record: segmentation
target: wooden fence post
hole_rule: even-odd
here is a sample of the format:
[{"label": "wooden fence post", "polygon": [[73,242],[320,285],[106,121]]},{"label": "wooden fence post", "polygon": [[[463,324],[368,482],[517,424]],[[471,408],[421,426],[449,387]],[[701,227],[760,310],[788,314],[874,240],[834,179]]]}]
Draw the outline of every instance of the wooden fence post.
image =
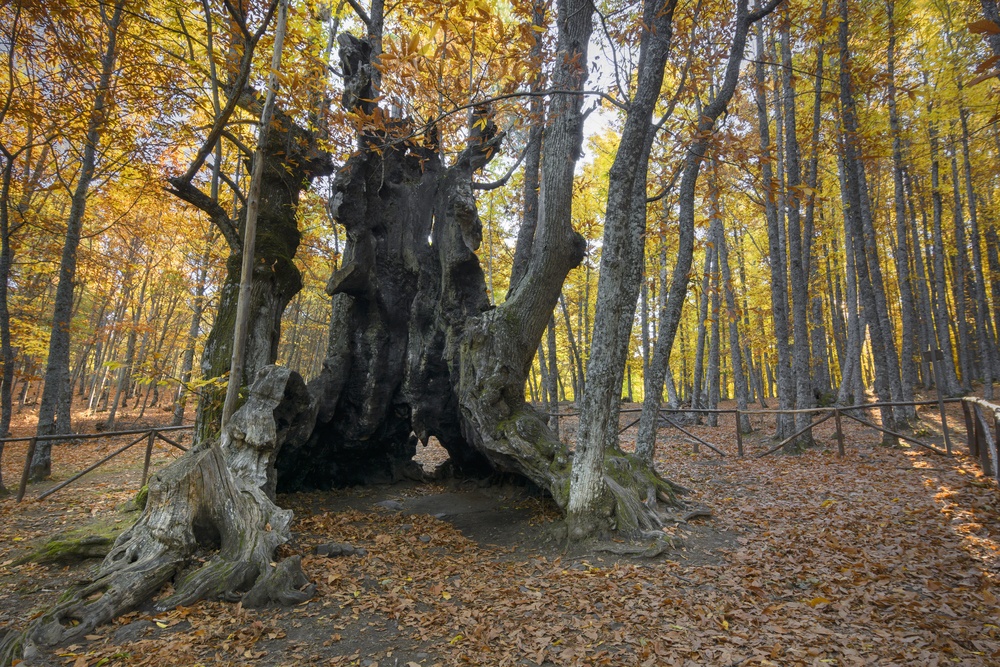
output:
[{"label": "wooden fence post", "polygon": [[145,453],[143,469],[141,480],[140,489],[146,485],[151,459],[151,455],[156,434],[156,429],[150,431],[147,442]]},{"label": "wooden fence post", "polygon": [[735,412],[736,437],[738,450],[738,455],[741,459],[744,455],[743,443],[741,427],[741,413],[738,408]]},{"label": "wooden fence post", "polygon": [[975,429],[977,450],[979,454],[981,469],[988,474],[991,469],[992,463],[985,430],[985,421],[982,415],[981,408],[978,404],[974,404],[973,407],[976,427]]},{"label": "wooden fence post", "polygon": [[16,502],[21,502],[25,494],[27,484],[29,476],[31,463],[35,452],[37,441],[37,437],[32,437],[29,442],[24,466],[16,498]]},{"label": "wooden fence post", "polygon": [[978,452],[975,441],[973,420],[968,402],[964,399],[961,400],[965,421],[967,445],[971,456],[978,456]]},{"label": "wooden fence post", "polygon": [[841,415],[840,410],[836,408],[835,413],[836,436],[838,443],[838,453],[841,458],[845,456],[845,451],[844,438],[842,430]]}]

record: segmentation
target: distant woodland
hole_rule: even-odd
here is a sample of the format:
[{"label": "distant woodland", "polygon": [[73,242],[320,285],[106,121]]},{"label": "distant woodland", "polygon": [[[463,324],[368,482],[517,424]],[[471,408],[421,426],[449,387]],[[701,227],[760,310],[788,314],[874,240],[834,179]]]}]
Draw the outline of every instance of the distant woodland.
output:
[{"label": "distant woodland", "polygon": [[[717,2],[587,4],[589,26],[558,26],[560,6],[517,0],[357,5],[353,0],[278,3],[93,0],[62,2],[15,0],[0,8],[3,75],[0,87],[0,332],[3,362],[0,431],[7,432],[13,412],[39,409],[39,433],[72,431],[71,397],[112,429],[125,405],[188,419],[219,404],[227,383],[236,286],[255,161],[265,163],[257,266],[281,283],[250,314],[268,330],[249,345],[242,385],[264,364],[276,363],[316,379],[338,343],[336,294],[351,293],[361,241],[343,219],[355,196],[340,178],[353,156],[406,143],[438,170],[471,158],[462,177],[479,224],[472,247],[486,290],[481,313],[514,299],[535,246],[561,210],[581,244],[560,275],[534,275],[531,289],[554,290],[551,308],[527,324],[524,397],[539,406],[585,401],[589,385],[612,398],[713,408],[721,400],[783,408],[909,399],[935,382],[924,351],[943,351],[941,386],[947,396],[992,388],[1000,369],[998,198],[1000,29],[995,1],[883,0],[769,3]],[[276,81],[268,144],[257,135],[270,74]],[[545,179],[558,160],[573,174],[569,199]],[[882,416],[903,424],[913,414],[903,407]],[[343,53],[357,35],[364,62]],[[571,122],[564,144],[551,128]],[[481,140],[481,159],[468,156],[473,139]],[[284,44],[274,49],[278,19]]]}]

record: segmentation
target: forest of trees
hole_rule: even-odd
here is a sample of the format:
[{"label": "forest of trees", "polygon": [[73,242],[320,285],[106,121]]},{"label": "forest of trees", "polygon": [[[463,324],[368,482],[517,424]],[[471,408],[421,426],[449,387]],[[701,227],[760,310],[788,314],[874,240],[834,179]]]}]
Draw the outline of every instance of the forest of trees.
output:
[{"label": "forest of trees", "polygon": [[[273,363],[302,375],[309,388],[285,372],[275,395],[295,396],[310,426],[263,465],[277,466],[279,489],[313,488],[404,475],[416,442],[436,436],[461,472],[516,471],[548,490],[567,514],[570,537],[581,539],[611,528],[639,534],[655,524],[655,501],[673,502],[673,486],[651,471],[659,405],[713,407],[723,400],[788,409],[912,399],[936,384],[925,350],[943,350],[941,389],[950,396],[981,390],[990,399],[1000,368],[1000,177],[999,16],[995,0],[658,1],[418,0],[392,5],[352,0],[12,1],[0,7],[0,354],[0,434],[9,432],[13,414],[36,408],[39,434],[69,433],[83,413],[113,430],[126,406],[179,423],[194,419],[203,443],[220,434],[224,397]],[[618,451],[617,414],[622,400],[644,403],[634,457]],[[574,443],[561,442],[546,417],[571,401],[582,411]],[[904,430],[916,416],[911,407],[882,408],[882,424]],[[241,373],[229,383],[234,336],[243,322]],[[780,418],[776,436],[788,436],[811,418],[805,413]],[[49,446],[40,444],[31,472],[36,480],[49,474]]]}]

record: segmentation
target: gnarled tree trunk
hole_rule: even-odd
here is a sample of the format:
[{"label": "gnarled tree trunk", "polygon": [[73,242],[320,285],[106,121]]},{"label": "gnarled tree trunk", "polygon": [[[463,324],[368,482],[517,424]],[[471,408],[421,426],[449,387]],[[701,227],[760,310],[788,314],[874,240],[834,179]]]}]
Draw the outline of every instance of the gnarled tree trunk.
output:
[{"label": "gnarled tree trunk", "polygon": [[[220,441],[202,443],[150,480],[147,504],[137,523],[120,535],[92,580],[72,589],[23,633],[8,639],[0,654],[0,664],[9,664],[27,643],[48,647],[75,640],[149,599],[175,575],[175,593],[157,604],[163,610],[205,598],[241,599],[246,606],[299,603],[311,597],[313,589],[306,580],[298,556],[275,564],[275,549],[289,539],[292,513],[274,504],[274,461],[285,440],[306,438],[314,423],[315,406],[300,375],[285,368],[270,365],[259,371],[246,403],[233,417]],[[203,565],[186,572],[193,556],[200,551],[215,552]]]},{"label": "gnarled tree trunk", "polygon": [[[293,260],[301,237],[297,224],[296,212],[300,195],[315,177],[331,173],[333,166],[329,155],[318,150],[312,133],[299,127],[283,112],[275,110],[276,126],[284,130],[271,129],[263,156],[264,170],[261,184],[251,291],[250,318],[247,338],[244,377],[233,379],[247,385],[258,369],[276,361],[282,312],[302,287],[301,275]],[[218,311],[204,348],[202,359],[202,378],[222,378],[229,372],[240,281],[242,254],[241,228],[246,214],[245,207],[240,210],[236,220],[232,220],[220,205],[183,178],[174,178],[170,180],[173,194],[206,212],[221,230],[230,247],[225,281],[222,287]],[[196,420],[196,431],[199,439],[210,439],[217,433],[225,390],[225,385],[211,384],[203,387]],[[242,105],[251,108],[258,102],[248,92]]]}]

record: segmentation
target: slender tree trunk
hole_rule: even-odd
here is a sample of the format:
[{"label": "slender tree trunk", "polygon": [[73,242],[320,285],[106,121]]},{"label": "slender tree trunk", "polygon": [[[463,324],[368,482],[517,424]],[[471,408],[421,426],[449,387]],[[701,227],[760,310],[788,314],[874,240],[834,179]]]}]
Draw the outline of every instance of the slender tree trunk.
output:
[{"label": "slender tree trunk", "polygon": [[[720,316],[721,312],[720,293],[719,248],[718,241],[712,253],[711,290],[711,341],[709,347],[709,355],[707,379],[708,396],[707,407],[712,410],[717,409],[720,398],[720,358],[721,352],[720,329]],[[708,425],[714,427],[718,426],[718,418],[716,413],[708,413]]]},{"label": "slender tree trunk", "polygon": [[[901,128],[896,103],[895,66],[896,33],[895,28],[895,0],[889,0],[887,4],[888,22],[888,45],[887,49],[889,121],[892,138],[892,169],[894,189],[894,210],[896,226],[896,240],[895,253],[897,277],[900,294],[902,329],[902,340],[900,352],[901,379],[903,395],[912,397],[913,387],[918,383],[914,349],[918,328],[914,298],[909,271],[909,257],[903,172]],[[916,420],[916,410],[910,406],[904,410],[908,420]]]},{"label": "slender tree trunk", "polygon": [[974,279],[976,310],[976,327],[981,350],[985,398],[993,400],[994,370],[997,366],[997,354],[990,326],[989,310],[987,300],[981,247],[982,243],[978,222],[976,195],[972,179],[972,168],[969,153],[969,139],[968,118],[969,112],[965,109],[960,109],[960,116],[962,132],[962,142],[963,164],[969,215],[972,251],[972,271]]},{"label": "slender tree trunk", "polygon": [[539,368],[539,395],[541,408],[543,412],[549,413],[547,421],[550,427],[554,419],[551,413],[555,412],[555,406],[551,404],[549,396],[549,376],[545,356],[545,351],[541,343],[538,345],[538,351],[536,356]]},{"label": "slender tree trunk", "polygon": [[[803,243],[801,224],[801,198],[802,188],[799,144],[797,136],[795,102],[796,93],[792,77],[792,61],[789,30],[790,18],[787,6],[780,22],[780,34],[782,65],[781,85],[784,99],[782,104],[785,134],[787,231],[794,331],[793,372],[795,378],[796,408],[800,410],[815,407],[810,362],[808,276],[807,268],[811,243]],[[804,429],[811,421],[811,414],[798,411],[795,415],[795,430]],[[805,447],[813,445],[811,431],[806,431],[799,439],[799,447]]]},{"label": "slender tree trunk", "polygon": [[[777,356],[777,390],[780,410],[791,410],[794,406],[795,388],[793,384],[789,338],[789,315],[787,301],[787,274],[784,261],[782,225],[777,204],[779,184],[773,175],[771,158],[762,159],[762,176],[765,192],[765,215],[767,220],[771,283],[772,318]],[[761,61],[755,65],[758,122],[762,155],[769,156],[771,152],[770,128],[766,105],[765,66]],[[782,414],[777,417],[777,438],[783,438],[793,432],[793,420],[790,415]],[[763,27],[757,33],[757,53],[764,53]],[[788,446],[794,450],[794,443]]]},{"label": "slender tree trunk", "polygon": [[[827,287],[828,309],[830,316],[831,327],[833,331],[833,339],[837,360],[837,369],[841,371],[846,357],[847,338],[845,321],[842,315],[845,309],[841,286],[839,270],[835,269],[836,263],[831,267],[831,257],[836,252],[827,243],[824,247]],[[844,383],[841,375],[840,384]],[[836,274],[836,284],[833,283]]]},{"label": "slender tree trunk", "polygon": [[649,309],[649,289],[647,272],[644,270],[641,279],[640,302],[640,315],[641,347],[643,374],[645,375],[648,371],[650,359],[650,334],[649,330],[650,326]]},{"label": "slender tree trunk", "polygon": [[621,471],[605,470],[605,454],[618,451],[618,420],[622,379],[643,264],[646,220],[646,183],[648,159],[653,139],[652,116],[662,85],[664,68],[671,44],[673,15],[677,0],[646,0],[643,5],[644,30],[641,38],[636,92],[628,112],[616,156],[609,173],[609,185],[592,341],[587,367],[588,387],[583,396],[573,464],[567,518],[571,539],[580,540],[607,529],[606,517],[612,513],[627,531],[654,527],[641,517],[635,517],[629,501],[608,484],[606,475],[620,475]]},{"label": "slender tree trunk", "polygon": [[191,306],[192,310],[191,320],[188,328],[187,341],[183,356],[177,397],[175,403],[172,421],[172,425],[181,425],[183,421],[192,373],[197,341],[205,305],[205,295],[207,283],[207,272],[211,248],[211,234],[206,237],[205,245],[198,270],[194,294]]},{"label": "slender tree trunk", "polygon": [[958,334],[958,344],[960,363],[962,371],[962,386],[965,391],[971,391],[972,381],[975,374],[974,349],[980,347],[973,344],[973,336],[969,329],[967,306],[969,271],[968,251],[957,163],[957,150],[952,150],[951,161],[953,205],[954,239],[956,251],[954,258],[953,290]]},{"label": "slender tree trunk", "polygon": [[[749,336],[745,336],[745,344],[744,355],[747,365],[747,369],[752,390],[750,400],[754,400],[752,395],[756,393],[756,399],[762,408],[767,409],[763,377],[759,363],[755,363]],[[751,331],[750,311],[747,294],[747,282],[744,253],[742,246],[742,234],[738,237],[737,250],[741,288],[744,328],[745,332]]]},{"label": "slender tree trunk", "polygon": [[584,366],[577,339],[574,335],[564,295],[561,294],[559,299],[566,329],[567,340],[571,354],[571,363],[575,363],[577,382],[574,383],[574,400],[578,402],[585,391],[585,381]]},{"label": "slender tree trunk", "polygon": [[660,329],[657,335],[650,372],[647,377],[635,448],[638,457],[652,463],[656,440],[656,425],[659,419],[660,403],[665,376],[687,293],[687,287],[694,248],[694,209],[695,191],[701,166],[717,121],[725,110],[735,91],[746,42],[747,33],[751,25],[773,11],[777,3],[773,2],[753,13],[748,13],[746,0],[740,0],[737,7],[736,26],[722,84],[716,96],[700,114],[694,138],[685,152],[678,195],[678,224],[679,232],[677,258],[659,317]]},{"label": "slender tree trunk", "polygon": [[2,356],[3,370],[0,380],[0,496],[6,495],[7,491],[3,483],[2,468],[4,445],[2,439],[9,436],[13,410],[12,399],[14,378],[15,354],[11,344],[10,315],[8,304],[8,290],[10,271],[13,261],[8,205],[13,164],[11,157],[7,154],[4,166],[0,186],[0,356]]},{"label": "slender tree trunk", "polygon": [[559,374],[555,328],[555,319],[554,314],[548,323],[546,341],[548,349],[548,380],[547,384],[551,414],[549,421],[549,425],[555,436],[559,438],[559,396],[558,392]]},{"label": "slender tree trunk", "polygon": [[[806,172],[806,205],[803,226],[803,245],[804,249],[803,272],[809,283],[810,290],[819,282],[818,262],[813,259],[818,173],[820,131],[822,116],[822,100],[824,72],[825,37],[821,37],[817,47],[813,92],[812,127],[810,141],[810,155]],[[831,392],[830,374],[827,362],[827,333],[824,322],[823,311],[823,299],[818,290],[811,298],[811,315],[812,325],[810,330],[812,359],[812,383],[816,394],[825,395]],[[825,31],[827,22],[828,0],[823,0],[819,18],[821,30]]]},{"label": "slender tree trunk", "polygon": [[999,338],[1000,336],[1000,308],[997,307],[997,302],[1000,297],[1000,240],[993,225],[989,224],[986,228],[985,233],[988,265],[990,274],[991,296],[994,324],[994,330]]},{"label": "slender tree trunk", "polygon": [[922,373],[925,388],[929,387],[931,374],[929,369],[930,363],[924,358],[922,353],[929,350],[936,349],[934,334],[934,313],[931,303],[929,287],[929,280],[925,270],[923,254],[920,249],[927,244],[922,244],[919,235],[915,198],[913,192],[912,181],[907,170],[904,170],[904,183],[909,204],[910,225],[909,226],[910,242],[913,249],[913,261],[916,277],[917,293],[919,297],[918,321],[920,325],[919,332],[919,339],[920,343],[919,356],[922,361]]},{"label": "slender tree trunk", "polygon": [[[739,313],[737,309],[729,263],[727,242],[718,199],[717,168],[717,162],[713,162],[713,186],[710,192],[712,207],[711,233],[718,252],[718,262],[721,272],[721,281],[725,291],[726,309],[726,319],[728,323],[729,347],[738,410],[745,411],[748,406],[748,388],[744,371],[738,329]],[[742,433],[749,433],[751,429],[748,416],[741,413],[738,426]]]},{"label": "slender tree trunk", "polygon": [[947,305],[946,288],[945,255],[942,229],[943,205],[941,191],[937,124],[932,121],[929,126],[929,140],[931,167],[931,179],[933,214],[933,248],[934,298],[936,302],[937,316],[935,320],[938,347],[943,351],[944,357],[945,383],[943,389],[949,397],[957,395],[961,392],[956,372],[951,336],[948,328],[950,321]]},{"label": "slender tree trunk", "polygon": [[123,364],[119,369],[119,375],[115,395],[106,424],[106,429],[113,432],[117,413],[122,394],[126,392],[127,386],[131,381],[136,348],[137,333],[145,300],[149,274],[152,265],[147,263],[145,275],[138,298],[133,304],[133,311],[132,324],[127,338],[125,359]]},{"label": "slender tree trunk", "polygon": [[[107,119],[106,109],[110,102],[111,84],[118,52],[118,32],[124,13],[125,0],[117,0],[106,19],[107,41],[101,60],[101,73],[97,86],[93,106],[90,112],[78,178],[72,198],[60,266],[58,283],[53,308],[53,317],[43,395],[39,410],[37,435],[51,435],[70,432],[71,423],[57,419],[61,403],[65,403],[69,379],[70,328],[77,260],[77,251],[82,233],[82,227],[88,193],[96,170],[98,142]],[[51,439],[38,443],[30,468],[30,478],[36,482],[48,477],[51,471]]]},{"label": "slender tree trunk", "polygon": [[[541,161],[542,139],[545,122],[544,113],[544,96],[536,94],[531,100],[530,109],[531,124],[526,150],[522,196],[522,219],[518,234],[511,271],[511,277],[508,292],[508,297],[512,294],[527,271],[539,215],[539,170]],[[531,61],[538,64],[532,78],[531,87],[532,92],[539,93],[544,83],[541,75],[542,59],[542,42],[541,33],[533,30],[534,40],[530,54]],[[541,30],[544,25],[544,5],[539,2],[533,8],[533,27]]]},{"label": "slender tree trunk", "polygon": [[679,209],[678,224],[679,229],[678,254],[672,274],[670,287],[659,316],[660,323],[650,371],[645,384],[644,401],[636,441],[636,453],[643,461],[652,462],[655,445],[656,431],[664,378],[687,292],[687,286],[693,253],[694,235],[694,205],[696,186],[700,168],[714,131],[716,122],[725,110],[735,90],[746,44],[747,33],[751,25],[773,11],[778,2],[770,2],[758,11],[749,14],[746,0],[739,0],[737,7],[736,25],[722,84],[716,96],[700,114],[695,137],[686,149],[678,196]]},{"label": "slender tree trunk", "polygon": [[665,385],[668,401],[667,406],[671,409],[677,409],[680,402],[676,387],[674,382],[673,375],[670,368],[668,368],[665,378]]},{"label": "slender tree trunk", "polygon": [[[861,158],[851,70],[851,58],[848,46],[848,6],[846,0],[841,0],[839,34],[840,58],[840,94],[844,152],[843,159],[847,185],[847,208],[845,215],[849,219],[855,247],[855,269],[857,273],[859,292],[864,310],[864,318],[871,333],[872,352],[876,366],[875,387],[881,401],[889,402],[900,394],[891,388],[899,385],[899,369],[887,313],[884,290],[877,253],[876,240],[872,226],[864,167]],[[890,430],[896,425],[892,408],[881,408],[883,424]],[[884,433],[883,444],[893,444],[895,439]]]},{"label": "slender tree trunk", "polygon": [[[864,398],[863,392],[858,391],[861,376],[860,365],[864,328],[860,320],[857,282],[856,261],[852,228],[847,214],[844,215],[844,246],[847,306],[847,330],[845,352],[841,359],[841,383],[836,402],[841,405],[860,404]],[[844,211],[849,210],[846,168],[842,157],[838,157],[838,162]]]},{"label": "slender tree trunk", "polygon": [[[710,280],[713,262],[714,247],[706,244],[703,273],[699,303],[692,396],[692,409],[705,408],[704,391],[704,362],[708,329],[707,325],[708,319]],[[695,413],[697,422],[700,423],[701,419],[700,413]]]}]

